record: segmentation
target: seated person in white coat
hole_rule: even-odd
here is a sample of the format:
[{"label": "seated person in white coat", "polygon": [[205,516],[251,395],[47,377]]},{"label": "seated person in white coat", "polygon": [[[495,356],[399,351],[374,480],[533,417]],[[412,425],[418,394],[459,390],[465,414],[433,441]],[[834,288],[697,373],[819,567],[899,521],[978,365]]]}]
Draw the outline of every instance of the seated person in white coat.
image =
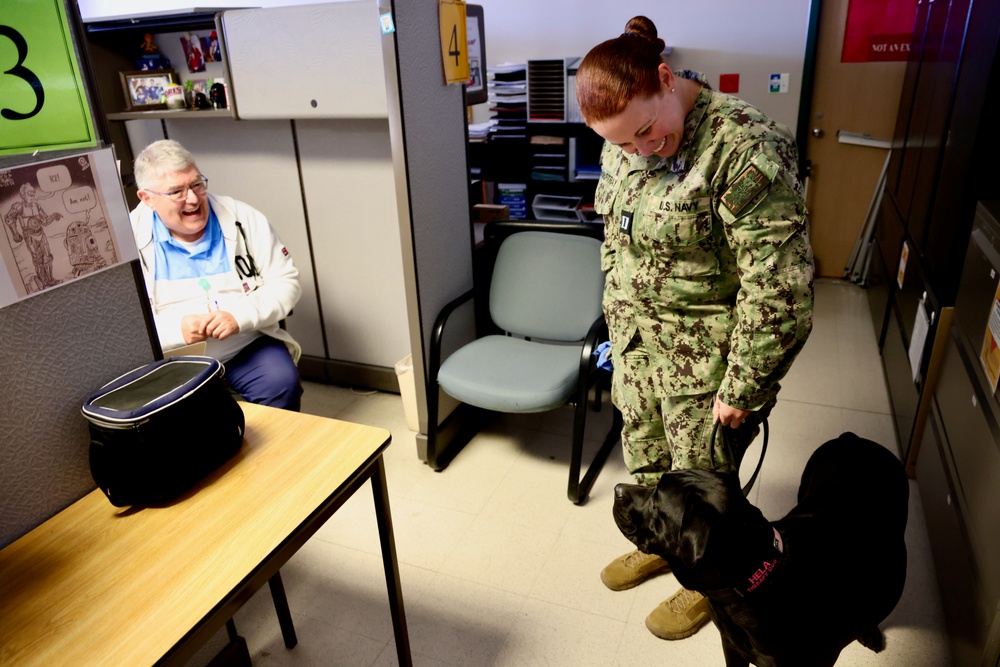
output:
[{"label": "seated person in white coat", "polygon": [[135,158],[134,171],[140,202],[130,216],[161,347],[165,351],[206,340],[206,354],[223,362],[227,384],[250,402],[299,411],[302,390],[296,366],[301,348],[279,324],[301,297],[298,273],[287,251],[263,214],[244,203],[228,197],[207,194],[207,178],[198,170],[193,157],[178,141],[166,140],[151,143]]}]

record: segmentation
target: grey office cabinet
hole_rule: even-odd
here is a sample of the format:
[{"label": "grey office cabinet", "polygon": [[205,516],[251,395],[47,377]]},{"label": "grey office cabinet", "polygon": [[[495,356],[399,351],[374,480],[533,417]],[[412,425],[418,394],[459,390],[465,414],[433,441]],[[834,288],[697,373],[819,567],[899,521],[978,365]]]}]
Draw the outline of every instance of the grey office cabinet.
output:
[{"label": "grey office cabinet", "polygon": [[222,18],[233,85],[239,92],[238,116],[243,119],[328,118],[387,118],[387,108],[378,7],[370,0],[296,6],[224,11]]},{"label": "grey office cabinet", "polygon": [[958,665],[996,665],[1000,642],[997,613],[1000,602],[1000,410],[1000,402],[996,395],[996,378],[1000,371],[1000,351],[995,347],[1000,331],[1000,303],[996,299],[1000,285],[1000,226],[996,217],[997,203],[979,203],[956,298],[954,325],[950,329],[934,394],[934,405],[917,462],[917,480],[923,502],[955,660]]}]

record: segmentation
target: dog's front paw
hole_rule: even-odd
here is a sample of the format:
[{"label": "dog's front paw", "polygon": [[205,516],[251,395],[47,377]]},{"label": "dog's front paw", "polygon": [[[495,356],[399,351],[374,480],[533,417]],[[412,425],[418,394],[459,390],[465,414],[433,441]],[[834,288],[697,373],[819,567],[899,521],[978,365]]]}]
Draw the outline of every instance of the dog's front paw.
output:
[{"label": "dog's front paw", "polygon": [[885,638],[883,633],[877,625],[863,632],[858,641],[867,648],[875,652],[881,652],[885,647]]}]

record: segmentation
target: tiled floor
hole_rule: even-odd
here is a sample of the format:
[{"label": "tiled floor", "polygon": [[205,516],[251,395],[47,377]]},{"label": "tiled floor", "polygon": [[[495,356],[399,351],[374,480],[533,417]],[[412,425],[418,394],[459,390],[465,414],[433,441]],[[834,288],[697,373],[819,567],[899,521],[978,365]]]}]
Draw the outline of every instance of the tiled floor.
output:
[{"label": "tiled floor", "polygon": [[[678,588],[673,575],[665,575],[625,592],[610,592],[599,580],[600,568],[632,547],[616,529],[610,514],[613,485],[629,479],[617,450],[596,482],[588,504],[576,507],[566,499],[568,408],[545,415],[495,418],[442,473],[433,472],[417,458],[413,434],[407,430],[400,396],[308,383],[303,411],[390,428],[394,439],[385,456],[392,514],[414,663],[419,666],[455,665],[465,667],[527,665],[603,666],[724,665],[718,632],[711,624],[689,639],[670,643],[653,637],[643,625],[646,614]],[[255,665],[397,665],[370,487],[364,487],[281,570],[300,642],[292,651],[284,647],[266,588],[235,615],[237,626],[248,641]],[[750,498],[769,518],[777,519],[792,507],[801,470],[812,449],[847,429],[896,449],[887,396],[864,291],[847,283],[821,282],[817,287],[815,330],[787,379],[770,420],[770,439],[766,461]],[[940,667],[949,663],[938,594],[916,482],[911,482],[907,581],[902,600],[883,625],[888,648],[878,655],[855,643],[844,650],[838,665]],[[595,441],[607,428],[607,407],[589,426]],[[746,477],[760,449],[757,443],[747,455]]]}]

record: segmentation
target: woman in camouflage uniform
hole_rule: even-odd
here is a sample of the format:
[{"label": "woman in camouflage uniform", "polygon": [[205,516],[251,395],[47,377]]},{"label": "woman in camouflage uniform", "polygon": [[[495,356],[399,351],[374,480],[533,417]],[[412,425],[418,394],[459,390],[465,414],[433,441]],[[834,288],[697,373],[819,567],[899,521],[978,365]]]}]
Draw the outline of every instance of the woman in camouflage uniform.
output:
[{"label": "woman in camouflage uniform", "polygon": [[[803,188],[798,176],[795,140],[788,130],[742,100],[712,90],[704,76],[690,71],[673,72],[660,58],[665,46],[651,20],[640,16],[629,21],[625,33],[592,49],[577,71],[577,93],[583,118],[605,141],[595,207],[606,222],[601,264],[606,274],[604,309],[610,332],[614,377],[611,397],[625,418],[622,438],[625,462],[638,483],[654,485],[664,471],[737,465],[775,402],[781,379],[804,344],[812,327],[813,265]],[[708,621],[706,600],[698,593],[682,590],[656,608],[645,624],[658,637],[675,640],[692,634]],[[661,558],[633,552],[612,562],[601,574],[606,585],[615,590],[629,588],[668,567]],[[714,420],[738,461],[729,462],[723,442],[709,443]]]}]

